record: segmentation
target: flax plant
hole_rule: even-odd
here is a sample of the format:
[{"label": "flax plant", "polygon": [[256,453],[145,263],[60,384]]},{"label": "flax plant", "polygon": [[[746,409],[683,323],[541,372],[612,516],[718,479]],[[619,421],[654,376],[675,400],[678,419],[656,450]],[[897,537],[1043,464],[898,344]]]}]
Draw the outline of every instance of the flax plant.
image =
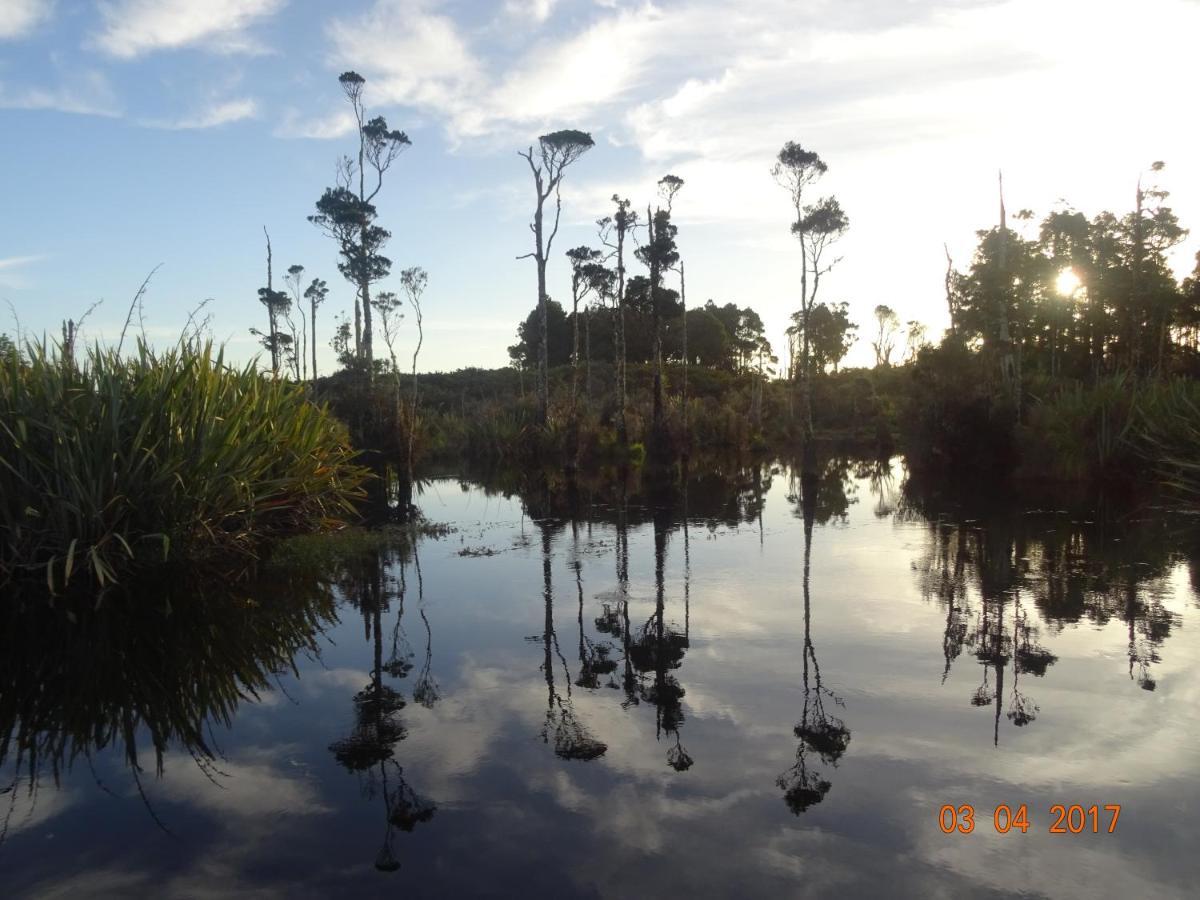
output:
[{"label": "flax plant", "polygon": [[130,570],[155,561],[227,554],[248,561],[267,540],[287,534],[333,529],[352,514],[367,471],[354,464],[345,429],[324,409],[309,403],[302,387],[260,376],[252,366],[230,367],[213,343],[183,342],[163,353],[141,343],[130,357],[95,345],[85,351],[83,360],[65,359],[54,345],[30,343],[23,353],[0,356],[0,584],[32,575],[44,579],[52,594],[83,573],[103,588]]}]

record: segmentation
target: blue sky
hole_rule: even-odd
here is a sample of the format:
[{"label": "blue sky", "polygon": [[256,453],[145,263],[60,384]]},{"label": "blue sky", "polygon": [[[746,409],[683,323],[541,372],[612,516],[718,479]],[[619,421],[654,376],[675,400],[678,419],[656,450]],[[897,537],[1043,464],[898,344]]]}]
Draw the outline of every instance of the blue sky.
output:
[{"label": "blue sky", "polygon": [[[1004,168],[1008,207],[1045,213],[1063,198],[1085,212],[1128,209],[1139,172],[1161,158],[1168,167],[1158,178],[1184,222],[1199,229],[1173,257],[1179,273],[1189,271],[1200,240],[1200,180],[1192,92],[1200,7],[1196,0],[1145,0],[1137,5],[1069,0],[761,0],[752,4],[567,0],[479,3],[426,0],[195,0],[0,0],[0,331],[15,332],[7,301],[30,334],[50,330],[103,299],[85,327],[89,338],[115,340],[137,284],[160,263],[144,304],[147,334],[164,342],[179,333],[191,309],[209,297],[213,334],[243,359],[256,351],[247,329],[264,317],[255,292],[266,281],[262,226],[271,230],[277,276],[292,262],[327,280],[334,292],[322,311],[326,335],[336,312],[351,307],[352,290],[337,274],[334,246],[304,219],[353,142],[336,74],[350,67],[365,75],[368,109],[408,132],[414,144],[392,169],[377,203],[396,271],[419,264],[429,272],[423,369],[503,364],[516,327],[536,299],[534,269],[527,259],[533,187],[519,150],[545,131],[572,126],[592,132],[598,144],[567,174],[563,223],[549,277],[552,296],[569,298],[568,270],[560,251],[596,240],[593,220],[608,213],[614,190],[644,209],[659,176],[671,172],[686,179],[675,208],[691,303],[736,301],[759,309],[778,348],[795,301],[799,265],[786,196],[768,174],[775,152],[789,138],[819,151],[831,167],[819,191],[838,194],[852,221],[839,264],[822,283],[823,300],[846,300],[864,327],[878,302],[939,332],[944,325],[944,241],[960,266],[968,260],[976,229],[994,224],[996,171]],[[864,363],[871,355],[864,335],[850,357]],[[333,354],[321,340],[322,368],[328,371]]]}]

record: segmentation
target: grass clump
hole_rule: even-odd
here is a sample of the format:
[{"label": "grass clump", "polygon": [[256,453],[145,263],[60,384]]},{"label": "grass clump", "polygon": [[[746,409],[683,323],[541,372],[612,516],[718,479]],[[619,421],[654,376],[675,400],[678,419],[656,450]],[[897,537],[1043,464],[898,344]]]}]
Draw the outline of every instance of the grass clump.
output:
[{"label": "grass clump", "polygon": [[353,513],[367,470],[355,465],[345,430],[326,410],[309,403],[302,388],[259,375],[251,366],[231,368],[213,344],[183,344],[159,353],[142,343],[131,357],[93,346],[80,364],[42,343],[0,357],[0,583],[32,576],[44,578],[52,594],[83,573],[102,588],[134,568],[163,560],[222,555],[252,559],[263,542],[283,535],[334,529]]}]

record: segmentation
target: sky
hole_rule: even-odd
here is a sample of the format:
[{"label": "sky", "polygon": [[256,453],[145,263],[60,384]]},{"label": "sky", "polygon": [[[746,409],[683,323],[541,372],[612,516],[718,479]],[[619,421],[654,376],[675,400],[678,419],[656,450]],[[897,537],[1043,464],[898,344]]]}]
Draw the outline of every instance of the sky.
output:
[{"label": "sky", "polygon": [[[566,172],[563,217],[549,269],[550,294],[570,303],[567,248],[598,243],[594,221],[611,212],[614,192],[644,209],[667,172],[685,179],[674,207],[690,305],[733,302],[758,309],[777,350],[798,300],[800,261],[787,194],[769,175],[776,153],[790,139],[818,152],[830,167],[816,191],[837,196],[852,220],[819,299],[848,302],[861,335],[846,362],[869,364],[872,309],[883,303],[938,335],[945,326],[945,246],[958,267],[968,265],[977,231],[998,221],[997,172],[1003,169],[1006,207],[1044,214],[1066,203],[1088,214],[1132,207],[1138,178],[1157,159],[1168,164],[1155,178],[1184,223],[1198,229],[1171,257],[1179,276],[1190,272],[1200,241],[1200,170],[1193,95],[1200,0],[757,0],[747,3],[598,0],[511,0],[487,3],[428,0],[118,0],[0,0],[0,332],[48,335],[101,300],[84,324],[85,338],[114,342],[138,285],[157,266],[144,300],[144,332],[160,344],[173,341],[202,300],[214,335],[239,360],[258,352],[249,328],[266,326],[256,292],[266,281],[264,226],[272,238],[276,280],[294,262],[332,287],[319,323],[321,370],[334,364],[327,339],[337,312],[352,309],[353,289],[337,274],[335,245],[306,220],[342,155],[357,149],[337,75],[350,68],[364,75],[367,110],[407,133],[413,146],[394,164],[376,201],[395,275],[379,288],[399,290],[399,271],[413,265],[428,270],[422,370],[505,365],[517,324],[537,302],[529,223],[534,203],[531,175],[518,153],[548,131],[571,127],[591,132],[597,145]],[[398,349],[404,355],[416,335],[406,319]]]}]

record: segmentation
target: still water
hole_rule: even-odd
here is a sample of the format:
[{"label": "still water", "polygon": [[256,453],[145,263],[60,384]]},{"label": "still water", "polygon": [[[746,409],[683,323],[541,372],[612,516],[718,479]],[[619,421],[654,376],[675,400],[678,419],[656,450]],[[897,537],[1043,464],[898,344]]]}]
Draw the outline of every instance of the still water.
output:
[{"label": "still water", "polygon": [[196,586],[183,579],[133,601],[111,600],[99,609],[3,611],[0,641],[0,894],[12,897],[148,896],[959,897],[1195,897],[1200,790],[1200,546],[1192,518],[1157,508],[937,493],[906,482],[901,464],[832,459],[817,484],[802,484],[786,464],[693,476],[674,489],[567,487],[545,480],[501,488],[447,478],[427,482],[418,500],[427,519],[450,527],[409,545],[401,536],[326,558],[315,549],[251,587]]}]

